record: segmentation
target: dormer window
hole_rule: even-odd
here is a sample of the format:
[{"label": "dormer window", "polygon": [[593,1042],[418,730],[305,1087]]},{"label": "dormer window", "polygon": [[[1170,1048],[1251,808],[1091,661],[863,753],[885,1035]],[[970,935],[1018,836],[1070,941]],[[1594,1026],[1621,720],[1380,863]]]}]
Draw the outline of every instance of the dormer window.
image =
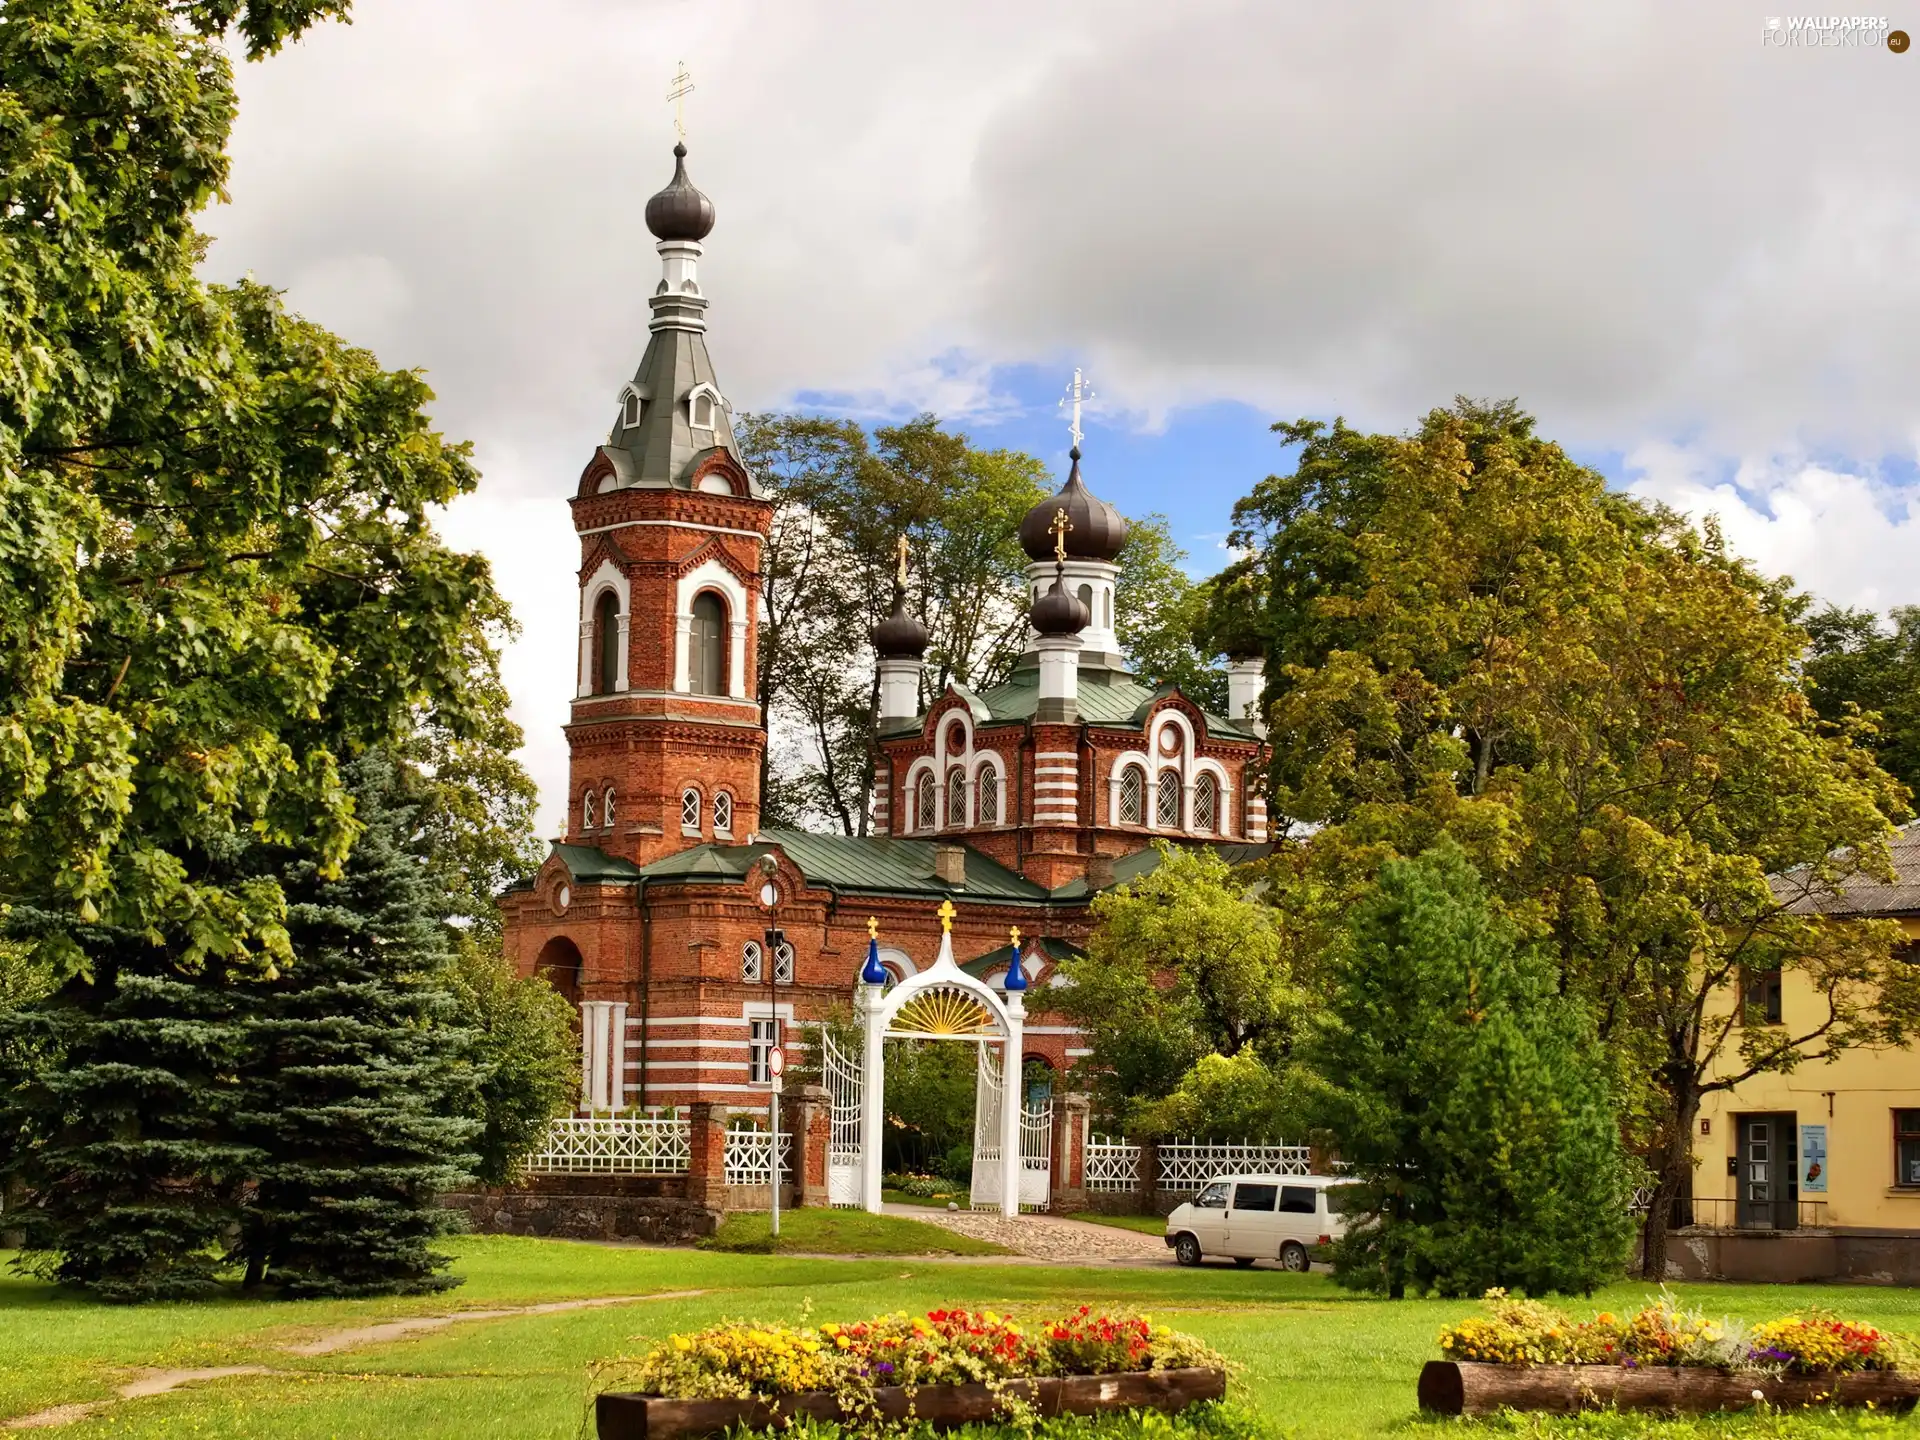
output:
[{"label": "dormer window", "polygon": [[643,399],[636,389],[630,387],[624,392],[621,424],[625,429],[637,426],[640,422],[643,410]]},{"label": "dormer window", "polygon": [[717,392],[709,385],[701,385],[689,397],[689,423],[693,429],[712,432],[716,427],[717,414],[721,401]]}]

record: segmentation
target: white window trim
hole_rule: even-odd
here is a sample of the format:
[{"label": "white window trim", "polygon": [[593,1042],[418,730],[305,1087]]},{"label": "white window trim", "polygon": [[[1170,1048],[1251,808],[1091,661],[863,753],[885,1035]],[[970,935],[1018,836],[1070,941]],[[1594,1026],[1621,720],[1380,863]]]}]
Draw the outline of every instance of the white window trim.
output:
[{"label": "white window trim", "polygon": [[[923,834],[936,832],[942,828],[944,797],[938,768],[933,759],[922,757],[913,762],[906,775],[904,794],[904,818],[907,823],[900,828],[902,834]],[[930,775],[934,778],[935,802],[934,823],[930,829],[920,825],[917,801],[919,779],[923,775]]]},{"label": "white window trim", "polygon": [[683,694],[690,694],[690,643],[692,616],[691,605],[702,590],[713,590],[723,598],[727,605],[729,629],[727,696],[736,699],[746,699],[745,662],[746,638],[751,618],[749,596],[745,585],[717,559],[710,558],[681,578],[676,588],[676,618],[674,691]]},{"label": "white window trim", "polygon": [[610,559],[604,559],[582,587],[581,595],[579,667],[577,697],[586,698],[592,695],[594,613],[602,594],[610,590],[617,596],[619,633],[614,693],[624,692],[629,688],[628,665],[630,605],[630,587],[628,579]]},{"label": "white window trim", "polygon": [[[619,398],[619,427],[622,431],[638,427],[645,420],[645,409],[648,399],[644,390],[636,384],[630,382],[621,390]],[[630,399],[638,402],[633,419],[627,419]]]},{"label": "white window trim", "polygon": [[[733,821],[735,801],[732,792],[722,789],[716,790],[711,803],[711,810],[715,835],[731,838],[733,834]],[[725,803],[726,825],[721,824],[721,803],[724,797]]]},{"label": "white window trim", "polygon": [[600,824],[602,829],[611,829],[616,822],[617,815],[616,804],[616,791],[614,786],[608,784],[601,793]]},{"label": "white window trim", "polygon": [[[690,389],[686,401],[686,415],[690,429],[704,432],[710,435],[720,430],[720,417],[725,408],[725,402],[719,391],[712,384],[704,382]],[[698,400],[703,396],[712,399],[712,423],[701,425],[696,419]]]},{"label": "white window trim", "polygon": [[1129,766],[1138,766],[1144,773],[1143,817],[1140,824],[1148,829],[1147,817],[1151,815],[1151,803],[1154,778],[1154,768],[1148,755],[1135,751],[1129,751],[1116,756],[1110,768],[1109,779],[1109,819],[1112,826],[1132,826],[1135,822],[1123,821],[1121,817],[1121,788],[1124,775]]},{"label": "white window trim", "polygon": [[981,751],[974,759],[969,785],[969,802],[975,817],[979,812],[979,782],[983,772],[993,771],[998,783],[998,815],[993,823],[996,828],[1008,825],[1009,800],[1008,783],[1005,763],[996,751]]},{"label": "white window trim", "polygon": [[[681,819],[681,832],[683,836],[698,837],[702,832],[702,822],[706,809],[705,800],[697,786],[685,786],[680,793]],[[685,819],[688,796],[694,797],[696,804],[696,822],[690,826]]]}]

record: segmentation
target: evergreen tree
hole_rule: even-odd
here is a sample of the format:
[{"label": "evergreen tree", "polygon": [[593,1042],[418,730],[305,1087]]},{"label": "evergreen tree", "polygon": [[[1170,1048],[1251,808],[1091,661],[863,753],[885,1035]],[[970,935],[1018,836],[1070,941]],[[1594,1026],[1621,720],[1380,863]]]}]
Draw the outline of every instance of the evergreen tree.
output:
[{"label": "evergreen tree", "polygon": [[1335,1279],[1346,1286],[1391,1294],[1477,1295],[1496,1285],[1533,1294],[1590,1290],[1622,1275],[1631,1231],[1625,1163],[1605,1081],[1577,1004],[1557,995],[1550,961],[1517,945],[1512,927],[1491,912],[1478,874],[1455,843],[1443,841],[1414,860],[1392,860],[1381,869],[1377,889],[1355,909],[1322,1027],[1309,1044],[1310,1062],[1322,1080],[1326,1120],[1355,1179],[1347,1235],[1334,1246]]},{"label": "evergreen tree", "polygon": [[242,1246],[251,1282],[266,1278],[290,1296],[354,1296],[439,1290],[459,1282],[440,1273],[448,1259],[430,1248],[448,1218],[435,1197],[467,1179],[473,1166],[474,1076],[465,1059],[471,1035],[455,1026],[449,951],[427,862],[412,845],[422,797],[409,793],[409,776],[380,751],[346,766],[362,831],[340,875],[329,880],[306,852],[267,850],[289,902],[287,927],[295,960],[275,977],[249,987],[235,1127],[259,1152],[256,1189],[244,1213]]}]

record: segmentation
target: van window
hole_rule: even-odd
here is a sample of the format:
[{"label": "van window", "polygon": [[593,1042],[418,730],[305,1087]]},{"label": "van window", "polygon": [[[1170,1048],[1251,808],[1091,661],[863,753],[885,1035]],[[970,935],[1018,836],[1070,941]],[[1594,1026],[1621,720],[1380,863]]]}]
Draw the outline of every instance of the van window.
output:
[{"label": "van window", "polygon": [[1362,1213],[1366,1207],[1360,1186],[1350,1184],[1329,1186],[1325,1192],[1329,1214],[1342,1215]]},{"label": "van window", "polygon": [[1270,1212],[1274,1210],[1278,1187],[1271,1184],[1243,1184],[1236,1185],[1233,1207],[1234,1210]]},{"label": "van window", "polygon": [[1194,1208],[1209,1208],[1222,1209],[1226,1208],[1228,1188],[1224,1182],[1215,1182],[1205,1187],[1192,1201]]},{"label": "van window", "polygon": [[1306,1186],[1283,1186],[1280,1193],[1279,1210],[1284,1213],[1303,1214],[1315,1214],[1317,1189]]}]

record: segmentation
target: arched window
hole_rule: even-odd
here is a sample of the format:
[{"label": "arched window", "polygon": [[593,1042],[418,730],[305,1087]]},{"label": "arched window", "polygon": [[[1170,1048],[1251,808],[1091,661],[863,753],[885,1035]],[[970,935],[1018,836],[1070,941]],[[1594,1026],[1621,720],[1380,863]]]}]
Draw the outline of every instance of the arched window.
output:
[{"label": "arched window", "polygon": [[794,980],[795,953],[791,943],[783,941],[776,946],[774,954],[774,980],[776,984],[791,984]]},{"label": "arched window", "polygon": [[606,828],[611,828],[615,822],[615,789],[609,785],[602,796],[601,817],[601,825]]},{"label": "arched window", "polygon": [[710,430],[714,427],[714,400],[710,393],[702,392],[695,396],[692,403],[691,423],[694,428]]},{"label": "arched window", "polygon": [[1161,771],[1156,785],[1155,823],[1159,828],[1178,829],[1180,824],[1181,798],[1181,782],[1179,772],[1171,769]]},{"label": "arched window", "polygon": [[1146,784],[1144,771],[1138,765],[1129,765],[1123,770],[1120,787],[1119,818],[1121,824],[1140,825],[1145,823],[1145,788]]},{"label": "arched window", "polygon": [[593,790],[589,789],[583,793],[581,816],[581,825],[583,830],[590,831],[597,828],[597,817],[596,796]]},{"label": "arched window", "polygon": [[731,837],[733,829],[733,798],[730,793],[723,790],[716,792],[713,802],[713,827],[716,834]]},{"label": "arched window", "polygon": [[1082,584],[1078,589],[1077,595],[1082,604],[1086,607],[1090,623],[1098,623],[1098,615],[1093,587],[1088,584]]},{"label": "arched window", "polygon": [[1218,781],[1211,772],[1203,772],[1197,780],[1194,793],[1192,830],[1209,834],[1215,830],[1218,808]]},{"label": "arched window", "polygon": [[700,792],[695,788],[689,787],[683,791],[681,799],[681,821],[683,832],[690,834],[700,833],[702,802]]},{"label": "arched window", "polygon": [[619,598],[613,590],[606,590],[596,601],[594,611],[594,673],[592,677],[592,694],[609,694],[615,691],[619,681]]},{"label": "arched window", "polygon": [[985,765],[980,770],[976,784],[975,807],[977,824],[985,826],[1000,824],[1000,781],[997,769],[991,765]]},{"label": "arched window", "polygon": [[691,693],[722,696],[727,693],[727,620],[725,606],[718,596],[709,591],[697,595],[692,603],[689,639],[689,679]]},{"label": "arched window", "polygon": [[917,783],[915,811],[915,830],[921,832],[932,831],[936,825],[936,783],[931,772],[924,772]]},{"label": "arched window", "polygon": [[742,954],[741,979],[747,983],[758,983],[763,979],[762,956],[762,947],[758,942],[749,941],[744,944]]},{"label": "arched window", "polygon": [[623,425],[627,427],[634,427],[640,422],[642,400],[636,391],[629,390],[624,397]]},{"label": "arched window", "polygon": [[966,823],[966,783],[964,771],[956,768],[949,773],[947,784],[946,825],[950,828],[964,827]]}]

